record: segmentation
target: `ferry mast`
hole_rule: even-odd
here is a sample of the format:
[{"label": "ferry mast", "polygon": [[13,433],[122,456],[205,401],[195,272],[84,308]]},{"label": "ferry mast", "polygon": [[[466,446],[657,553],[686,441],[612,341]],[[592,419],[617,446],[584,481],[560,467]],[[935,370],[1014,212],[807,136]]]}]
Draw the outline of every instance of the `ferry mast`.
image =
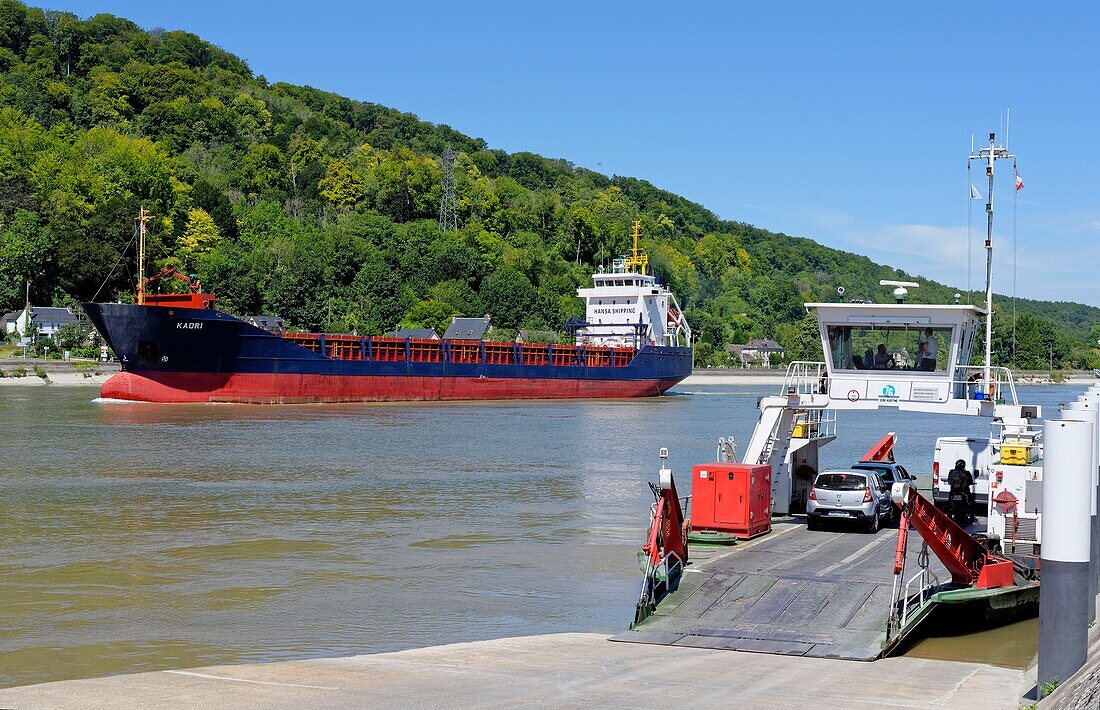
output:
[{"label": "ferry mast", "polygon": [[1007,147],[995,145],[995,132],[989,132],[989,147],[982,146],[975,154],[968,155],[968,163],[975,160],[985,162],[988,187],[986,207],[987,217],[987,235],[985,246],[987,256],[986,273],[986,291],[985,302],[986,310],[984,368],[982,373],[987,387],[990,381],[993,309],[992,304],[993,292],[992,288],[993,232],[994,176],[994,166],[997,159],[1015,159],[1015,155],[1008,152]]}]

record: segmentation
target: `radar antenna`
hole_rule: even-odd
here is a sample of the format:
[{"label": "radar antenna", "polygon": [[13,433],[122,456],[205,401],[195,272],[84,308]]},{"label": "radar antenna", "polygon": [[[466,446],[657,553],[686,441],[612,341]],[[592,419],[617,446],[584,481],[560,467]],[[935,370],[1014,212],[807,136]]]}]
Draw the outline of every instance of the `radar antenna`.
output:
[{"label": "radar antenna", "polygon": [[881,286],[894,286],[893,295],[897,303],[901,303],[908,298],[908,288],[917,288],[920,284],[916,282],[889,280],[884,279],[879,282]]}]

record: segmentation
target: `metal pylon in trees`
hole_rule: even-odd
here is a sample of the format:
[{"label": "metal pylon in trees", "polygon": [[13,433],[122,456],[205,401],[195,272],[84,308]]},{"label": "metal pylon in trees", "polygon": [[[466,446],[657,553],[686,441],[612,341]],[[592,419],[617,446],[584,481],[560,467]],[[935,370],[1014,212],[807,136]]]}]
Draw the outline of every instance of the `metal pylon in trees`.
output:
[{"label": "metal pylon in trees", "polygon": [[442,157],[442,168],[443,172],[441,196],[439,214],[439,228],[442,232],[457,230],[457,215],[455,185],[453,170],[455,155],[452,149],[448,147]]}]

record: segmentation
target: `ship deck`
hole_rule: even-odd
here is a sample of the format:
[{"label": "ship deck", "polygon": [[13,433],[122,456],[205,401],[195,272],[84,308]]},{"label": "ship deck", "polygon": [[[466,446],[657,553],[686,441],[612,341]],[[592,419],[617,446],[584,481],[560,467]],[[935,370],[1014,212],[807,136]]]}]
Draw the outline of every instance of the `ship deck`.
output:
[{"label": "ship deck", "polygon": [[[821,531],[809,531],[801,520],[776,523],[769,535],[728,548],[711,548],[694,544],[690,549],[692,563],[687,567],[677,590],[662,600],[653,614],[630,631],[614,636],[614,641],[758,652],[812,657],[870,661],[880,657],[887,646],[886,627],[891,601],[897,529],[885,528],[873,536],[839,524]],[[905,576],[910,576],[918,570],[916,559],[921,546],[921,538],[912,531],[908,545]],[[933,555],[928,568],[943,582],[950,581],[950,575]]]}]

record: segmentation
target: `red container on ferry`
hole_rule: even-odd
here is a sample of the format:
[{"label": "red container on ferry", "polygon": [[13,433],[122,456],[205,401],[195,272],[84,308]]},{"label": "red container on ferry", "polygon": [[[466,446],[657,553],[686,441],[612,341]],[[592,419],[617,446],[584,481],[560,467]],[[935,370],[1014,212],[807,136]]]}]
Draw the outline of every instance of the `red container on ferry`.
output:
[{"label": "red container on ferry", "polygon": [[731,534],[740,538],[750,538],[767,533],[771,528],[771,466],[736,463],[716,463],[696,465],[693,469],[691,492],[691,512],[690,523],[692,531],[711,531]]}]

